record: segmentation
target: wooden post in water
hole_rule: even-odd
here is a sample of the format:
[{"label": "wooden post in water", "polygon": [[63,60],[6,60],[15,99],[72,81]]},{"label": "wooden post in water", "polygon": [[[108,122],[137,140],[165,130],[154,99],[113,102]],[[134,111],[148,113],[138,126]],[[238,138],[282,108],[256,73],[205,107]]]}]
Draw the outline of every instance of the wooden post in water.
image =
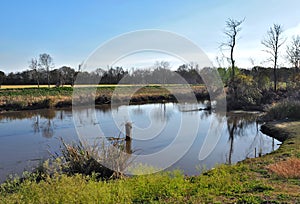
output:
[{"label": "wooden post in water", "polygon": [[126,139],[124,140],[129,141],[131,140],[132,132],[132,123],[130,122],[126,122],[125,125],[125,129]]},{"label": "wooden post in water", "polygon": [[262,155],[262,148],[260,148],[259,151],[258,156],[261,157]]},{"label": "wooden post in water", "polygon": [[132,154],[132,150],[131,145],[132,141],[130,140],[126,140],[125,143],[125,149],[127,154]]}]

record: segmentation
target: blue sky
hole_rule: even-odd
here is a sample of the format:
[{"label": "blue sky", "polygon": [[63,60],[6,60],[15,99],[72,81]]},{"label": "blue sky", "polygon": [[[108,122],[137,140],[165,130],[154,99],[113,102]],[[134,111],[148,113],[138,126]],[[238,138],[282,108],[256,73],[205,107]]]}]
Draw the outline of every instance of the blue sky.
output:
[{"label": "blue sky", "polygon": [[[225,39],[223,32],[226,19],[230,18],[239,19],[245,18],[236,51],[236,64],[241,67],[252,67],[249,58],[253,58],[256,65],[269,65],[264,62],[266,54],[262,51],[263,47],[260,43],[270,26],[274,23],[283,24],[285,31],[284,35],[289,39],[293,35],[300,34],[300,17],[299,12],[300,4],[299,0],[254,0],[250,1],[236,0],[227,1],[221,0],[209,1],[193,0],[180,1],[172,0],[135,0],[119,0],[103,1],[89,0],[85,1],[81,0],[2,0],[0,4],[1,11],[0,16],[0,69],[6,72],[23,70],[28,69],[28,61],[33,57],[45,52],[52,56],[56,67],[65,65],[75,67],[89,56],[99,45],[112,38],[123,33],[143,29],[161,29],[177,33],[188,38],[198,45],[209,57],[214,63],[215,57],[220,54],[218,47]],[[282,57],[280,63],[287,64]],[[282,49],[282,56],[284,54],[285,45]]]}]

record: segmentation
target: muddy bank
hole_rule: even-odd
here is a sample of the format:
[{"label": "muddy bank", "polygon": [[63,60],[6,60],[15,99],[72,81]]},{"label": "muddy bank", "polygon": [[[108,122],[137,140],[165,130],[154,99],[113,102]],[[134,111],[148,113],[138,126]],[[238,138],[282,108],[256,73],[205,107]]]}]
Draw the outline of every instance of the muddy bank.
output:
[{"label": "muddy bank", "polygon": [[285,121],[278,121],[274,122],[269,122],[261,126],[261,132],[272,137],[280,141],[281,142],[283,142],[291,138],[293,138],[293,135],[289,133],[289,132],[285,130],[284,125],[281,124]]}]

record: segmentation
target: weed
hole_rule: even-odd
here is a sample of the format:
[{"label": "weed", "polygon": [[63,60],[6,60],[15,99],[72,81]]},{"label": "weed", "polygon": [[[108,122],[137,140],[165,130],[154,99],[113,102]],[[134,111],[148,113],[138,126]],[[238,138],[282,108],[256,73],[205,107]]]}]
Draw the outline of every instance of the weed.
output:
[{"label": "weed", "polygon": [[266,168],[273,173],[274,173],[280,177],[287,178],[300,178],[300,159],[298,158],[290,158],[291,159],[289,159],[285,161],[276,162],[278,163],[268,165]]}]

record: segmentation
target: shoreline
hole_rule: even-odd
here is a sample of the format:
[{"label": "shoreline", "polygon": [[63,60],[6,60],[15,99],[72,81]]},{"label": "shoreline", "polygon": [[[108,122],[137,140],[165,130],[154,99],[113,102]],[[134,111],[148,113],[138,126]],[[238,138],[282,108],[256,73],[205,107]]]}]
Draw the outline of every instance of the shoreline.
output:
[{"label": "shoreline", "polygon": [[[43,88],[31,88],[4,90],[5,89],[0,90],[0,112],[28,110],[66,108],[72,107],[73,93],[73,88],[67,87],[61,88],[49,88],[51,89]],[[190,96],[186,92],[180,89],[180,85],[173,94],[163,87],[153,86],[143,87],[139,89],[132,95],[130,87],[122,86],[121,85],[118,96],[114,98],[114,102],[127,104],[130,100],[129,104],[138,104],[164,102],[177,102],[175,95],[183,97]],[[96,89],[95,93],[85,92],[89,88],[81,88],[79,94],[75,100],[78,101],[79,105],[90,104],[87,100],[91,97],[93,97],[95,101],[95,105],[111,104],[113,94],[115,87],[111,86],[112,87],[101,87]],[[196,85],[191,87],[195,95],[195,99],[198,101],[205,100],[209,100],[209,95],[205,87],[201,85]],[[131,96],[129,101],[128,94]],[[90,94],[96,94],[93,96]]]}]

